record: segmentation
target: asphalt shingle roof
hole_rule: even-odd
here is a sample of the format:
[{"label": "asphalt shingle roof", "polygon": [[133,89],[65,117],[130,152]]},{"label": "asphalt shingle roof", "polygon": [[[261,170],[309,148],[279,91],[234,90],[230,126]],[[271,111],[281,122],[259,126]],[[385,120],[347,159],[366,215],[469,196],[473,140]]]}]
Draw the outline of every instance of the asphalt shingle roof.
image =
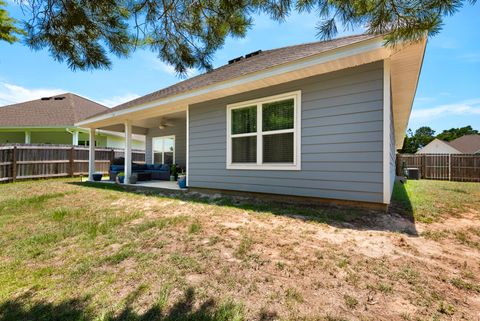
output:
[{"label": "asphalt shingle roof", "polygon": [[480,135],[467,135],[460,137],[448,143],[451,146],[459,151],[463,153],[470,154],[476,153],[480,151]]},{"label": "asphalt shingle roof", "polygon": [[117,106],[111,109],[112,112],[147,103],[163,98],[229,80],[249,74],[312,56],[321,53],[374,38],[379,36],[362,34],[362,35],[349,36],[326,41],[314,42],[263,51],[257,55],[229,64],[220,67],[165,88],[154,92]]},{"label": "asphalt shingle roof", "polygon": [[[11,105],[0,107],[0,127],[17,127],[40,126],[72,126],[77,122],[92,116],[109,110],[109,108],[95,102],[71,93],[66,93],[59,95],[53,96],[48,100],[44,100],[40,99]],[[64,99],[59,98],[64,97]]]}]

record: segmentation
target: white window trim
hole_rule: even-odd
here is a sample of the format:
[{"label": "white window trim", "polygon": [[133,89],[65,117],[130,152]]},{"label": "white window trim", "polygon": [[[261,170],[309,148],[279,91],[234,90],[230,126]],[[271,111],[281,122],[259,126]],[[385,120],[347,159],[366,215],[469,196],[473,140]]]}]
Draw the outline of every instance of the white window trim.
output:
[{"label": "white window trim", "polygon": [[162,164],[165,164],[164,159],[165,153],[164,149],[165,149],[164,143],[165,145],[165,139],[171,138],[172,140],[173,138],[173,161],[172,159],[173,164],[176,164],[176,139],[175,135],[168,135],[166,136],[157,136],[152,138],[152,163],[154,163],[154,154],[157,153],[154,148],[154,139],[162,139],[162,152],[161,150],[162,158]]},{"label": "white window trim", "polygon": [[[301,90],[287,93],[227,105],[226,121],[227,125],[227,150],[226,169],[255,170],[301,170]],[[267,103],[282,100],[289,99],[294,98],[294,128],[281,130],[262,132],[262,110],[261,105]],[[294,133],[294,159],[293,163],[273,163],[263,164],[263,136],[270,134],[280,134],[283,133]],[[257,132],[249,133],[231,135],[231,111],[234,109],[245,108],[253,105],[257,105]],[[247,137],[250,136],[257,136],[257,163],[232,163],[232,155],[231,144],[232,138],[239,137]]]}]

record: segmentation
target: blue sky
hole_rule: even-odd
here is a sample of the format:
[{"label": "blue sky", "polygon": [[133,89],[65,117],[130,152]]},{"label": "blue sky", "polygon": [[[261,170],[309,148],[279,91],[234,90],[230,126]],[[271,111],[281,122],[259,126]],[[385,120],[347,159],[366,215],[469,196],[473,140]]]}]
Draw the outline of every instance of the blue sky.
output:
[{"label": "blue sky", "polygon": [[[19,43],[11,45],[0,41],[0,106],[64,92],[73,92],[107,105],[112,106],[159,89],[179,81],[172,68],[156,58],[155,54],[142,50],[135,52],[129,59],[118,59],[113,56],[113,67],[109,70],[72,72],[65,63],[58,63],[50,57],[48,51],[33,51]],[[413,129],[426,125],[431,127],[438,132],[447,128],[471,125],[480,131],[480,37],[478,20],[480,16],[480,3],[474,6],[467,5],[454,16],[446,18],[442,32],[429,40],[409,127]],[[267,49],[317,40],[315,26],[317,19],[313,14],[293,14],[282,24],[277,23],[264,16],[256,16],[253,26],[244,39],[228,39],[224,47],[217,52],[214,62],[215,67],[225,64],[229,59],[260,49]],[[16,4],[9,0],[9,9],[12,15],[21,19],[21,12]],[[341,32],[340,36],[359,32]]]}]

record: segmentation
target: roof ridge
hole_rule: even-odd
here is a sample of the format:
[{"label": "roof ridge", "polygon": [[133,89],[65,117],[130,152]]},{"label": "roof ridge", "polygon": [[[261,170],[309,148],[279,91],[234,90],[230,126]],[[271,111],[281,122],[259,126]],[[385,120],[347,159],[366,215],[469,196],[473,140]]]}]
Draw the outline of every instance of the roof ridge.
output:
[{"label": "roof ridge", "polygon": [[79,98],[83,99],[96,104],[106,109],[110,109],[110,108],[94,100],[75,93],[69,93],[70,95],[75,96]]},{"label": "roof ridge", "polygon": [[269,49],[261,52],[268,52],[289,48],[296,47],[300,46],[309,45],[320,43],[332,42],[340,40],[342,40],[350,38],[354,38],[364,36],[372,36],[372,37],[376,36],[380,36],[382,35],[378,35],[366,33],[360,33],[362,34],[349,35],[336,38],[332,39],[323,40],[306,42],[298,44],[285,46],[277,48]]},{"label": "roof ridge", "polygon": [[56,97],[64,95],[70,94],[70,92],[65,92],[65,93],[49,96],[43,96],[39,98],[25,101],[15,103],[6,105],[0,106],[0,108],[11,107],[18,105],[29,103],[41,100],[42,98],[49,97]]},{"label": "roof ridge", "polygon": [[[232,64],[225,64],[211,70],[180,81],[154,91],[142,96],[120,104],[111,108],[111,111],[127,108],[133,104],[142,103],[145,99],[145,97],[153,97],[163,91],[167,91],[176,87],[181,87],[188,82],[194,83],[202,77],[206,77],[211,74],[217,74],[224,72],[228,72],[228,68],[233,68],[245,65],[246,67],[250,63],[269,54],[274,54],[282,50],[294,48],[300,48],[315,44],[340,43],[336,48],[327,49],[327,51],[344,47],[357,42],[361,42],[363,40],[355,41],[350,43],[342,44],[345,39],[366,38],[365,40],[369,40],[376,37],[375,35],[365,33],[361,34],[351,35],[328,40],[310,42],[266,50],[250,58],[241,60]],[[310,54],[291,60],[292,61],[309,57],[319,53],[319,52]],[[270,68],[278,66],[290,61],[287,61],[283,61],[271,66],[266,66],[266,68]]]},{"label": "roof ridge", "polygon": [[65,96],[68,96],[69,104],[70,108],[71,107],[73,119],[74,125],[78,120],[76,107],[75,109],[75,103],[73,99],[71,94],[69,93]]}]

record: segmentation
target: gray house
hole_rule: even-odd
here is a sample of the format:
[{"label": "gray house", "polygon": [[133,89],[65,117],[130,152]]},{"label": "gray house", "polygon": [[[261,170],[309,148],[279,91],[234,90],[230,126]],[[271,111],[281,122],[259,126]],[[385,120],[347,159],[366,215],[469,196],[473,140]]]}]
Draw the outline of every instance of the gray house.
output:
[{"label": "gray house", "polygon": [[[426,42],[406,43],[393,47],[385,47],[382,37],[369,35],[357,35],[328,41],[311,43],[252,53],[229,61],[226,65],[126,103],[78,123],[82,128],[101,129],[124,132],[127,140],[125,167],[126,180],[131,174],[130,142],[132,133],[146,135],[147,163],[165,159],[165,153],[173,152],[174,162],[186,168],[189,189],[245,192],[315,200],[321,199],[361,202],[384,205],[390,202],[395,174],[395,153],[402,145],[422,63]],[[90,153],[91,175],[94,171],[94,143]]]}]

